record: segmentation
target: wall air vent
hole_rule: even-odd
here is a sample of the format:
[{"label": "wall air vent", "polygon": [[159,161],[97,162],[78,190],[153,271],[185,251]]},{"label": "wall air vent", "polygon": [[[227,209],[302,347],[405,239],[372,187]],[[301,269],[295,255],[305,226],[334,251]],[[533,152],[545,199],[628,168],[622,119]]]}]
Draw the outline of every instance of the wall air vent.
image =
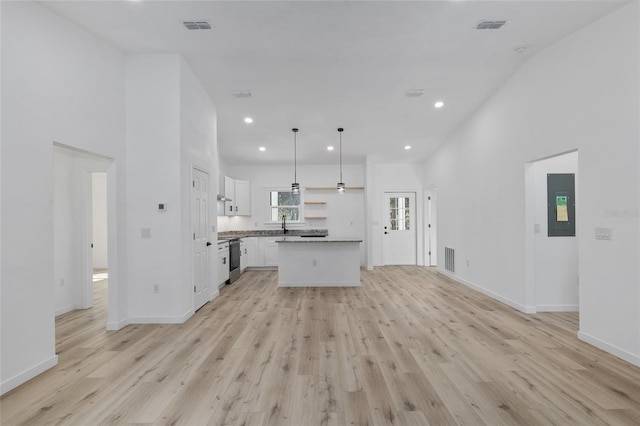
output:
[{"label": "wall air vent", "polygon": [[499,29],[506,24],[506,21],[502,20],[493,21],[485,20],[477,24],[476,29]]},{"label": "wall air vent", "polygon": [[237,98],[250,98],[252,95],[251,91],[247,90],[236,90],[232,91],[233,96]]},{"label": "wall air vent", "polygon": [[453,248],[445,247],[445,270],[446,270],[450,272],[455,273],[455,251]]},{"label": "wall air vent", "polygon": [[203,20],[199,20],[201,21],[183,21],[183,25],[189,30],[208,30],[212,29],[212,27],[209,21]]},{"label": "wall air vent", "polygon": [[426,90],[424,89],[410,89],[405,92],[405,97],[414,98],[423,96],[426,92]]}]

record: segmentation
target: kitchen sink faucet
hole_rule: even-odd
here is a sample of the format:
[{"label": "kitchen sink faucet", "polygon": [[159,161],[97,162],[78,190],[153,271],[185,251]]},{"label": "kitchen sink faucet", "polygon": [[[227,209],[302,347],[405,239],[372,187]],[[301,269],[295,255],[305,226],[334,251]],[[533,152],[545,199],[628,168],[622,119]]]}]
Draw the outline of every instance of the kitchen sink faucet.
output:
[{"label": "kitchen sink faucet", "polygon": [[283,233],[286,234],[287,234],[288,231],[286,227],[286,215],[283,215],[282,218],[282,225]]}]

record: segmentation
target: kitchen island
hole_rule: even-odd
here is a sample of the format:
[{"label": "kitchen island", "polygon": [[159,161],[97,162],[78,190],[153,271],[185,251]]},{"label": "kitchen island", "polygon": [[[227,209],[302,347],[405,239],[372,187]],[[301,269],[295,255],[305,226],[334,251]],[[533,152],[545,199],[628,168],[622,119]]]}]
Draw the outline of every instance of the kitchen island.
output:
[{"label": "kitchen island", "polygon": [[276,241],[278,245],[278,287],[347,287],[360,286],[360,239],[331,238],[327,237],[285,237]]}]

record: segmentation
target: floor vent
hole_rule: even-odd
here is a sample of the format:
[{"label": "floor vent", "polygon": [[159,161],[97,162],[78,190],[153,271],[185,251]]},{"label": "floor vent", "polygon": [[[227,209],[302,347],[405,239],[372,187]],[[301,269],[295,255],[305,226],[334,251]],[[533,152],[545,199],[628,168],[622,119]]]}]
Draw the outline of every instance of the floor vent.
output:
[{"label": "floor vent", "polygon": [[453,273],[455,272],[455,250],[452,248],[445,247],[445,270],[449,271]]}]

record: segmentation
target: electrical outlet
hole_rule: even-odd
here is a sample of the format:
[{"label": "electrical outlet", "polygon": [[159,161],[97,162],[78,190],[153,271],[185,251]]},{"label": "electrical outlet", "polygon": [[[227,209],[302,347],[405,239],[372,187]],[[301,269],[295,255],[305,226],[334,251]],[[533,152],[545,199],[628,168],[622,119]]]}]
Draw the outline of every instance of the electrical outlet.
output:
[{"label": "electrical outlet", "polygon": [[154,284],[153,289],[153,293],[159,293],[159,284]]}]

